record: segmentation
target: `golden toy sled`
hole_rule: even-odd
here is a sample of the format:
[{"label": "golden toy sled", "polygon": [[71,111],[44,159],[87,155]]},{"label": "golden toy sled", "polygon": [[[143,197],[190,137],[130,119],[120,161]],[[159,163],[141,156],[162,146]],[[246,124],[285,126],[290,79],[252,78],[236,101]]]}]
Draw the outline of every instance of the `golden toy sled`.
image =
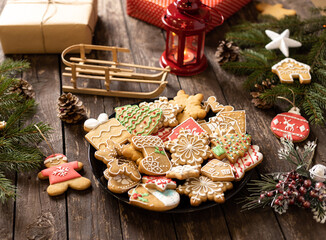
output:
[{"label": "golden toy sled", "polygon": [[[163,91],[167,83],[166,77],[170,71],[170,67],[162,68],[154,67],[118,62],[118,52],[129,53],[130,49],[116,47],[81,44],[77,45],[73,45],[65,49],[61,55],[63,63],[67,66],[63,75],[70,77],[72,86],[63,86],[62,89],[65,92],[109,96],[125,97],[132,98],[153,98],[159,96]],[[123,91],[110,89],[110,83],[113,81],[135,83],[144,83],[157,84],[158,86],[154,91],[146,92]],[[105,80],[105,89],[82,87],[77,86],[77,78],[95,79],[98,80]],[[112,61],[93,59],[87,58],[85,53],[91,50],[110,51],[112,55]],[[136,73],[137,68],[159,72],[154,74]],[[67,61],[66,54],[79,52],[79,57],[71,57]]]}]

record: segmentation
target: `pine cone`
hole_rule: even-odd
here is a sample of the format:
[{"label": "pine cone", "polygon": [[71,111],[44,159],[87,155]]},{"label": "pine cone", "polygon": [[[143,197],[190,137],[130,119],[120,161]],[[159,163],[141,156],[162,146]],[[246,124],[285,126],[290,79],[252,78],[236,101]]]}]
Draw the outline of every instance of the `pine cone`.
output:
[{"label": "pine cone", "polygon": [[19,82],[9,89],[10,92],[15,93],[16,93],[23,96],[24,98],[29,99],[33,99],[35,97],[35,93],[31,84],[29,84],[26,80],[22,79],[20,79]]},{"label": "pine cone", "polygon": [[58,102],[58,117],[63,121],[67,123],[76,123],[83,119],[85,116],[85,111],[83,103],[79,99],[78,97],[70,93],[66,93],[68,94],[63,94],[59,97]]},{"label": "pine cone", "polygon": [[255,87],[257,91],[254,91],[250,93],[253,98],[251,102],[255,105],[255,107],[263,109],[268,109],[273,107],[273,105],[272,103],[268,103],[264,100],[260,98],[260,96],[265,90],[273,88],[275,85],[268,79],[267,78],[264,82],[263,80],[261,84],[255,84]]},{"label": "pine cone", "polygon": [[232,41],[220,41],[215,54],[216,58],[217,58],[217,62],[221,65],[227,62],[232,61],[230,62],[238,61],[239,59],[239,47],[235,45]]}]

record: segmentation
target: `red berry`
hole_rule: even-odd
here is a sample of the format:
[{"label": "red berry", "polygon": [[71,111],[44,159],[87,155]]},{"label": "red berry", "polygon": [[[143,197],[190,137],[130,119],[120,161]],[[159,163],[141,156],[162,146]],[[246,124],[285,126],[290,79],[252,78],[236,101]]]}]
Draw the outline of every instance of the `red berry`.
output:
[{"label": "red berry", "polygon": [[304,181],[304,186],[307,188],[311,186],[311,184],[312,184],[310,179],[308,179]]},{"label": "red berry", "polygon": [[306,194],[307,190],[305,187],[301,186],[299,190],[302,195]]},{"label": "red berry", "polygon": [[265,198],[265,194],[261,194],[260,196],[260,200],[261,199]]},{"label": "red berry", "polygon": [[276,188],[281,188],[281,184],[279,182],[277,185],[276,183]]},{"label": "red berry", "polygon": [[267,193],[268,198],[269,197],[271,197],[275,194],[274,193],[270,191],[270,192]]},{"label": "red berry", "polygon": [[294,185],[290,183],[288,186],[291,190],[292,189],[294,188]]},{"label": "red berry", "polygon": [[294,204],[295,200],[293,198],[289,200],[289,204],[292,205]]},{"label": "red berry", "polygon": [[281,190],[277,191],[281,194],[283,194],[283,190]]},{"label": "red berry", "polygon": [[310,196],[314,198],[318,197],[317,193],[315,192],[317,191],[311,190],[309,193]]},{"label": "red berry", "polygon": [[283,195],[279,195],[278,198],[279,200],[283,200],[284,196]]},{"label": "red berry", "polygon": [[296,183],[296,181],[292,180],[291,183],[293,185],[297,184]]},{"label": "red berry", "polygon": [[281,203],[279,199],[276,199],[274,202],[275,205],[280,205],[280,203]]},{"label": "red berry", "polygon": [[303,204],[303,207],[306,208],[310,208],[310,202],[309,201],[305,201]]},{"label": "red berry", "polygon": [[298,201],[302,203],[305,202],[305,198],[303,196],[299,196],[298,199]]},{"label": "red berry", "polygon": [[319,189],[324,187],[324,184],[322,182],[318,182],[314,185],[316,186],[314,187]]}]

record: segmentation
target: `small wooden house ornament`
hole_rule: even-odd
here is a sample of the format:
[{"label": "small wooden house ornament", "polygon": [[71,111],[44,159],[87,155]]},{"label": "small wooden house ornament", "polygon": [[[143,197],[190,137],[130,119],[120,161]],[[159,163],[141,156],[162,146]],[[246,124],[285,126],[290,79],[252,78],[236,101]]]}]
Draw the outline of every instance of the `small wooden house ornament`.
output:
[{"label": "small wooden house ornament", "polygon": [[309,84],[311,81],[310,68],[311,67],[303,63],[299,62],[294,59],[290,58],[286,58],[281,61],[273,66],[272,67],[272,72],[276,74],[280,79],[281,83],[292,83],[294,82],[294,78],[298,78],[301,84]]}]

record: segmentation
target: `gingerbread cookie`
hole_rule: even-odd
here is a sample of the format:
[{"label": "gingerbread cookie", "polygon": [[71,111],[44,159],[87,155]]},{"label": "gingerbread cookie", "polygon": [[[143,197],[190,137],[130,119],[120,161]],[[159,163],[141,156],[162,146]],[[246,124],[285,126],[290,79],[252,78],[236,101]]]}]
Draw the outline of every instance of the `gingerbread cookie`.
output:
[{"label": "gingerbread cookie", "polygon": [[119,107],[115,108],[116,116],[117,120],[124,126],[127,128],[128,132],[134,135],[142,135],[144,136],[149,135],[158,131],[158,129],[162,127],[163,118],[161,109],[150,109],[147,105],[140,108],[136,105],[130,106],[132,105],[125,105],[127,106]]},{"label": "gingerbread cookie", "polygon": [[121,144],[127,142],[129,137],[131,136],[130,134],[125,127],[121,125],[121,123],[114,118],[110,118],[106,123],[100,125],[85,135],[86,140],[97,150],[101,148],[105,148],[107,145],[107,140],[111,140],[119,144]]},{"label": "gingerbread cookie", "polygon": [[166,211],[174,208],[177,207],[180,201],[180,195],[174,190],[169,189],[162,192],[144,187],[144,185],[140,184],[135,188],[128,191],[129,199],[130,204],[138,206],[149,210],[156,211]]},{"label": "gingerbread cookie", "polygon": [[163,192],[168,189],[175,189],[177,185],[176,186],[176,182],[169,178],[162,176],[143,176],[142,181],[142,182],[146,188],[155,189],[159,191]]},{"label": "gingerbread cookie", "polygon": [[103,147],[99,150],[96,151],[94,155],[96,159],[100,160],[101,161],[105,164],[109,164],[108,163],[113,161],[117,156],[122,155],[122,148],[119,144],[109,140],[107,140],[105,144],[106,147],[105,148]]},{"label": "gingerbread cookie", "polygon": [[201,135],[195,135],[188,131],[184,129],[185,130],[180,130],[178,137],[172,141],[166,142],[166,148],[172,153],[171,158],[174,166],[179,165],[200,165],[206,159],[212,156],[211,152],[209,150],[209,140],[207,135],[202,133]]},{"label": "gingerbread cookie", "polygon": [[243,111],[221,112],[216,116],[214,117],[209,118],[209,122],[207,122],[200,125],[209,133],[209,134],[211,138],[221,137],[221,136],[229,134],[240,133],[245,133],[246,131],[246,115],[244,109]]},{"label": "gingerbread cookie", "polygon": [[128,160],[120,156],[116,158],[115,158],[107,164],[108,171],[107,172],[110,176],[125,175],[131,178],[131,180],[135,181],[139,181],[141,178],[141,176],[138,170],[136,163],[130,160]]},{"label": "gingerbread cookie", "polygon": [[200,173],[200,166],[183,165],[179,165],[174,167],[173,167],[166,173],[166,177],[171,178],[175,178],[181,180],[183,180],[192,177],[199,177]]},{"label": "gingerbread cookie", "polygon": [[201,168],[201,171],[202,175],[209,177],[211,180],[216,181],[233,181],[235,178],[231,165],[225,162],[215,159],[211,160],[210,160],[206,165]]},{"label": "gingerbread cookie", "polygon": [[311,67],[303,63],[297,61],[291,58],[286,58],[281,61],[273,66],[272,67],[272,72],[279,76],[281,83],[292,83],[294,82],[294,78],[298,78],[301,85],[302,84],[309,84],[311,81],[310,68]]},{"label": "gingerbread cookie", "polygon": [[144,158],[139,161],[139,172],[149,175],[164,175],[168,171],[169,171],[171,167],[171,163],[164,149],[164,143],[159,137],[155,136],[135,136],[130,140],[135,148],[142,151]]},{"label": "gingerbread cookie", "polygon": [[212,148],[212,152],[215,157],[220,160],[227,158],[231,163],[235,163],[238,158],[244,156],[245,152],[247,152],[251,142],[251,136],[247,134],[228,134],[230,135],[225,135],[217,139],[212,139],[211,143],[216,146]]},{"label": "gingerbread cookie", "polygon": [[91,186],[91,182],[88,178],[83,177],[77,172],[83,168],[83,164],[81,162],[75,161],[68,163],[66,155],[60,154],[49,155],[45,160],[44,163],[47,168],[38,173],[38,179],[45,179],[49,178],[50,185],[47,189],[48,194],[51,196],[57,196],[63,194],[69,187],[76,190],[85,190]]},{"label": "gingerbread cookie", "polygon": [[197,206],[204,202],[208,200],[218,202],[216,203],[221,203],[225,202],[224,193],[227,190],[232,189],[233,185],[229,182],[214,182],[209,178],[205,176],[201,176],[197,178],[190,178],[186,180],[184,184],[177,187],[177,193],[188,195],[190,198],[190,204],[193,206]]},{"label": "gingerbread cookie", "polygon": [[271,123],[271,129],[274,135],[279,138],[284,137],[289,138],[294,142],[299,142],[303,141],[309,136],[310,130],[309,123],[304,117],[300,115],[300,112],[298,108],[293,108],[288,112],[282,113],[275,116]]},{"label": "gingerbread cookie", "polygon": [[113,192],[116,193],[122,193],[126,192],[130,189],[136,186],[139,182],[140,181],[135,181],[133,180],[129,177],[123,174],[122,175],[118,175],[113,177],[109,175],[108,170],[109,169],[106,169],[103,174],[104,174],[104,176],[108,181],[108,189]]},{"label": "gingerbread cookie", "polygon": [[100,125],[108,121],[108,119],[109,119],[107,114],[105,113],[101,113],[98,117],[97,119],[91,118],[87,119],[84,123],[84,129],[87,133],[88,132],[94,129]]},{"label": "gingerbread cookie", "polygon": [[165,97],[160,97],[159,100],[155,100],[154,102],[143,102],[139,104],[140,107],[147,106],[151,109],[153,110],[156,109],[160,109],[162,110],[163,118],[163,126],[168,127],[173,127],[179,124],[176,118],[177,114],[181,112],[184,109],[175,104],[169,103],[168,99]]},{"label": "gingerbread cookie", "polygon": [[255,167],[262,162],[263,158],[263,156],[259,151],[259,146],[255,145],[252,145],[243,157],[239,158],[234,164],[230,164],[234,172],[235,176],[235,180],[238,181],[242,179],[246,171],[248,171]]},{"label": "gingerbread cookie", "polygon": [[164,142],[169,140],[168,137],[172,132],[172,128],[170,127],[164,127],[160,129],[159,128],[158,132],[157,132],[154,134],[151,135],[156,136],[157,136],[162,139],[163,143]]},{"label": "gingerbread cookie", "polygon": [[177,92],[177,96],[174,97],[172,101],[171,99],[169,102],[180,107],[183,110],[184,109],[186,105],[185,101],[189,96],[190,95],[186,94],[184,90],[180,90]]},{"label": "gingerbread cookie", "polygon": [[210,96],[204,103],[204,108],[207,113],[211,110],[215,113],[226,111],[233,111],[234,109],[233,107],[228,105],[226,106],[224,106],[218,103],[215,96]]},{"label": "gingerbread cookie", "polygon": [[144,158],[143,154],[141,152],[134,148],[135,147],[131,144],[127,144],[122,146],[122,155],[128,159],[129,159],[136,162],[138,165],[138,161],[139,161]]},{"label": "gingerbread cookie", "polygon": [[292,9],[285,9],[282,4],[277,4],[273,5],[266,3],[259,3],[256,5],[256,9],[261,12],[262,15],[270,15],[278,19],[278,20],[284,18],[285,16],[289,16],[296,15],[296,11]]},{"label": "gingerbread cookie", "polygon": [[172,129],[171,134],[167,137],[170,141],[175,139],[178,137],[180,130],[187,130],[193,134],[196,135],[198,135],[202,133],[206,133],[206,132],[192,117],[189,118],[174,128]]}]

